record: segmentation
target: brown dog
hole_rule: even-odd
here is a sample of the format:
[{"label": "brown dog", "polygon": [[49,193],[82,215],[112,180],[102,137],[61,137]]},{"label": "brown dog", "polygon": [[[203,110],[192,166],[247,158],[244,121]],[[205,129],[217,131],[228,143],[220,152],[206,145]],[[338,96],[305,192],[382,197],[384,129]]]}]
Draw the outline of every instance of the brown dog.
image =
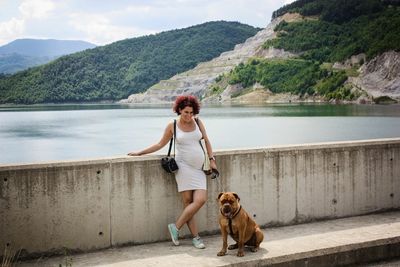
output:
[{"label": "brown dog", "polygon": [[[227,253],[227,247],[230,250],[238,248],[237,256],[241,257],[244,256],[244,245],[251,247],[251,252],[256,252],[258,249],[260,244],[263,240],[264,236],[258,225],[254,221],[241,206],[239,202],[240,200],[239,196],[233,192],[221,192],[218,196],[220,211],[219,221],[221,232],[223,239],[223,245],[221,251],[216,255],[223,256]],[[227,238],[228,233],[237,243],[233,245],[227,246]]]}]

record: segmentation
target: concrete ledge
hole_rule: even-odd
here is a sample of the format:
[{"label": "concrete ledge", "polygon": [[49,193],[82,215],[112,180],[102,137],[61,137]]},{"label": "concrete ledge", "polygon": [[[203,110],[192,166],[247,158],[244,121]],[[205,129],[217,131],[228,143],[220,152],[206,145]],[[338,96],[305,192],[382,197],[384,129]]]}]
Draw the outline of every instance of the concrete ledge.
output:
[{"label": "concrete ledge", "polygon": [[[295,151],[320,149],[321,150],[339,148],[337,149],[354,148],[358,148],[361,146],[367,146],[369,147],[386,145],[387,146],[398,146],[400,142],[400,137],[398,138],[386,138],[362,140],[342,141],[327,142],[315,143],[293,144],[270,146],[255,148],[228,149],[220,150],[216,150],[215,154],[219,156],[235,154],[245,154],[267,152]],[[47,167],[61,167],[79,165],[77,166],[108,163],[109,164],[114,163],[137,162],[160,159],[162,156],[156,153],[139,157],[131,157],[123,155],[109,157],[90,159],[56,161],[52,161],[37,163],[6,164],[0,164],[0,171],[19,170]]]},{"label": "concrete ledge", "polygon": [[[342,266],[350,264],[356,264],[391,258],[400,256],[400,212],[389,212],[385,213],[355,217],[283,227],[264,229],[265,239],[257,253],[253,253],[246,249],[245,256],[241,258],[236,256],[237,250],[228,251],[228,255],[221,257],[216,256],[222,244],[220,234],[203,238],[207,247],[204,251],[196,249],[191,245],[191,240],[187,239],[181,240],[181,246],[176,247],[170,242],[164,242],[135,246],[109,249],[92,253],[21,262],[18,266],[30,267],[35,266],[57,266],[67,261],[72,262],[73,266],[111,266],[115,267],[134,266],[272,266],[276,267],[309,266]],[[229,244],[233,244],[232,240],[228,240]]]}]

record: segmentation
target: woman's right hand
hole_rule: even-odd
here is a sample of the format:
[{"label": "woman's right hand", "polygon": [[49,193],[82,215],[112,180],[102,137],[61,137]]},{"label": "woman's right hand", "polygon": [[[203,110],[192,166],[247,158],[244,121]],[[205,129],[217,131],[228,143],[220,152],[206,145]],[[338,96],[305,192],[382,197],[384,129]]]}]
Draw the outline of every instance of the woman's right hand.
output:
[{"label": "woman's right hand", "polygon": [[173,135],[173,127],[174,123],[172,122],[168,124],[164,132],[163,136],[159,142],[150,146],[150,147],[144,149],[138,152],[131,152],[126,155],[130,156],[137,156],[146,155],[154,152],[159,150],[163,147],[169,142]]}]

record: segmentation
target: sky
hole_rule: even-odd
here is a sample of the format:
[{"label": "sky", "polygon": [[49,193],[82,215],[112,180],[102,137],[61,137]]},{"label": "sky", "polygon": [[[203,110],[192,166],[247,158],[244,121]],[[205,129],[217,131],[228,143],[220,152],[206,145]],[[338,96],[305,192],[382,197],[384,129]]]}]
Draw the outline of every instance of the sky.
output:
[{"label": "sky", "polygon": [[70,40],[83,40],[99,45],[104,45],[119,40],[157,33],[164,31],[183,28],[211,21],[223,20],[228,21],[236,21],[256,27],[266,27],[271,19],[272,12],[286,4],[293,2],[295,0],[146,0],[117,0],[113,1],[107,0],[0,0],[0,47],[16,39],[26,38]]}]

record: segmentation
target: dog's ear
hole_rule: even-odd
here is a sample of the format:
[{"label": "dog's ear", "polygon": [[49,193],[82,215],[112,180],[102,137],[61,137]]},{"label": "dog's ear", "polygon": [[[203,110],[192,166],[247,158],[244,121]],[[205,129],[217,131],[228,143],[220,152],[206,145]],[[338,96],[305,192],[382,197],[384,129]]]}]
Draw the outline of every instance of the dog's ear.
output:
[{"label": "dog's ear", "polygon": [[239,202],[240,200],[240,198],[237,193],[234,192],[232,193]]},{"label": "dog's ear", "polygon": [[225,192],[220,192],[222,193],[219,193],[217,200],[221,199],[220,198],[224,193]]}]

